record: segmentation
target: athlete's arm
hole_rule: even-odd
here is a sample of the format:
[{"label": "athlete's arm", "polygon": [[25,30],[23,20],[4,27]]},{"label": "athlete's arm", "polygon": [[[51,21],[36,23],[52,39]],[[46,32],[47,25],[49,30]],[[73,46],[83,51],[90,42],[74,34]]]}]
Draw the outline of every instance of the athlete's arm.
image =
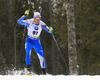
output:
[{"label": "athlete's arm", "polygon": [[29,24],[29,22],[28,24],[26,20],[22,20],[25,19],[26,16],[24,15],[16,22],[21,25],[26,25],[28,28]]},{"label": "athlete's arm", "polygon": [[49,27],[47,26],[46,25],[42,20],[41,23],[42,29],[43,29],[49,33],[53,33],[49,31]]},{"label": "athlete's arm", "polygon": [[45,25],[43,25],[43,29],[49,33],[53,33],[49,31],[49,27]]}]

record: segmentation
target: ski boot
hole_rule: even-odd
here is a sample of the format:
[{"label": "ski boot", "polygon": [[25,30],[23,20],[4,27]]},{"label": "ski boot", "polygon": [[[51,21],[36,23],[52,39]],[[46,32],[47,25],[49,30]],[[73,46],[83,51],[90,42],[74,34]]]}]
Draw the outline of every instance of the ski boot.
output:
[{"label": "ski boot", "polygon": [[31,75],[31,70],[30,65],[26,65],[26,70],[27,68],[26,73],[27,75]]},{"label": "ski boot", "polygon": [[42,74],[45,75],[46,75],[46,71],[45,68],[42,68]]}]

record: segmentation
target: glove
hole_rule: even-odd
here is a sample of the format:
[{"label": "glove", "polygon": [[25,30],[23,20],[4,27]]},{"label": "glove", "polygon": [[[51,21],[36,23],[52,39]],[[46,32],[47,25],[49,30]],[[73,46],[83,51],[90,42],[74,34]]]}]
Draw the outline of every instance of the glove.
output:
[{"label": "glove", "polygon": [[51,27],[49,27],[49,31],[52,32],[53,30],[53,28]]},{"label": "glove", "polygon": [[26,10],[24,14],[27,15],[29,14],[29,10]]}]

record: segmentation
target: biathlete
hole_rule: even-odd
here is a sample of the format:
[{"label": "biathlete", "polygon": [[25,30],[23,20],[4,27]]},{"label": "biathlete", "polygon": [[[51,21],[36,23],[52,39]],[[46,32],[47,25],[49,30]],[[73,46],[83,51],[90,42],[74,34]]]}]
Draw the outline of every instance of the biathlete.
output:
[{"label": "biathlete", "polygon": [[33,47],[36,52],[40,61],[40,65],[42,69],[42,74],[46,74],[45,67],[46,69],[45,62],[43,52],[43,51],[40,41],[39,37],[41,33],[42,29],[43,29],[49,33],[52,33],[53,29],[52,27],[45,26],[47,25],[41,20],[41,16],[39,12],[35,12],[33,18],[24,20],[27,15],[29,14],[29,10],[26,10],[24,14],[17,22],[18,24],[22,25],[26,25],[27,27],[27,32],[28,30],[27,35],[25,42],[26,57],[25,61],[26,59],[26,67],[28,71],[28,74],[31,74],[30,64],[31,66],[30,61],[30,56],[31,50]]}]

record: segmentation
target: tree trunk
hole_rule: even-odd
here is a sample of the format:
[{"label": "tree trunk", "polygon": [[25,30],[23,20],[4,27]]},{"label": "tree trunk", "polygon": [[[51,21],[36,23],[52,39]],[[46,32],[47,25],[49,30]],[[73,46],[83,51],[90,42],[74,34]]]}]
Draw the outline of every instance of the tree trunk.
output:
[{"label": "tree trunk", "polygon": [[77,60],[76,47],[76,38],[75,29],[75,25],[74,12],[74,0],[68,0],[67,3],[67,20],[68,34],[68,47],[69,61],[69,74],[72,75],[78,74],[77,67]]},{"label": "tree trunk", "polygon": [[44,43],[44,53],[46,66],[46,72],[48,72],[48,66],[47,55],[47,46],[45,40]]},{"label": "tree trunk", "polygon": [[1,37],[2,39],[1,32],[1,24],[0,27],[0,54],[2,54],[2,52],[1,49],[2,51],[1,46]]},{"label": "tree trunk", "polygon": [[51,43],[52,41],[51,46],[52,59],[52,74],[55,75],[56,75],[56,66],[55,53],[55,49],[54,42],[53,37]]},{"label": "tree trunk", "polygon": [[[13,42],[12,44],[13,40],[12,38],[11,40],[11,37],[13,33],[12,29],[13,31],[12,25],[14,24],[12,22],[13,16],[11,12],[12,8],[12,1],[14,0],[7,0],[7,4],[6,2],[7,6],[6,4],[7,8],[7,11],[6,9],[7,12],[6,11],[7,16],[7,24],[6,22],[7,26],[7,30],[8,29],[7,33],[8,41],[8,47],[7,45],[8,49],[8,54],[10,55],[6,58],[9,58],[6,60],[9,62],[11,61],[8,61],[8,60],[13,58],[13,51],[12,46],[13,48]],[[13,61],[12,60],[12,62],[13,62]]]},{"label": "tree trunk", "polygon": [[[56,67],[55,54],[55,50],[54,52],[55,48],[54,44],[55,44],[53,39],[52,37],[51,44],[51,49],[52,61],[52,74],[54,74],[55,76],[56,72]],[[50,20],[52,19],[52,11],[51,0],[47,0],[49,1],[49,10],[50,16]],[[52,22],[50,21],[50,27],[51,25],[52,27]]]}]

